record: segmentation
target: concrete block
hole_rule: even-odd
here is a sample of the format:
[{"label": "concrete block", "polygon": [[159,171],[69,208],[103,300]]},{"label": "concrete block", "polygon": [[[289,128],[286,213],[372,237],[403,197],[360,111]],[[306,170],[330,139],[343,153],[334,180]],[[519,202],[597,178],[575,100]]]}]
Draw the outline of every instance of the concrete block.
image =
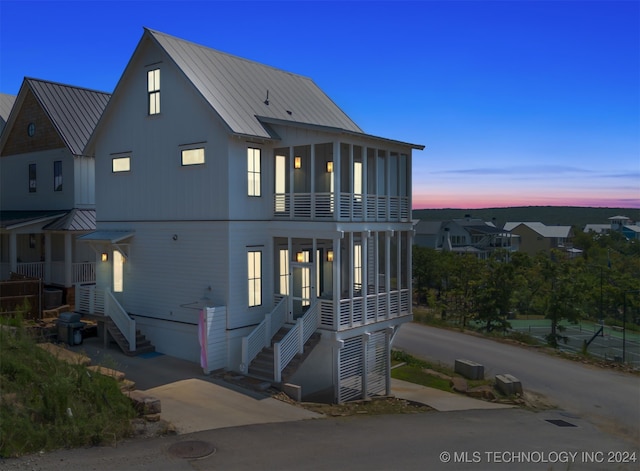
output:
[{"label": "concrete block", "polygon": [[523,390],[521,382],[517,378],[512,375],[508,374],[501,374],[496,376],[496,386],[499,391],[504,394],[509,396],[514,395],[523,395]]},{"label": "concrete block", "polygon": [[484,366],[478,363],[469,360],[463,359],[456,359],[454,366],[454,371],[459,374],[468,379],[475,380],[480,380],[484,379]]},{"label": "concrete block", "polygon": [[302,402],[302,390],[301,386],[289,383],[284,383],[282,387],[282,391],[290,397],[297,402]]}]

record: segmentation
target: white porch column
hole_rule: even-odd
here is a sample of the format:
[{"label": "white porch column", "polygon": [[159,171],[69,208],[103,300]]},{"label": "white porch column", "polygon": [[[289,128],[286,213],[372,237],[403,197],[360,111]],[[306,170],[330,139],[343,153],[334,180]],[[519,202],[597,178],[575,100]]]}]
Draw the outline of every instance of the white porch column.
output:
[{"label": "white porch column", "polygon": [[51,283],[52,279],[52,242],[51,240],[52,236],[50,232],[45,232],[44,235],[45,242],[44,246],[45,256],[44,275],[44,279],[45,283]]},{"label": "white porch column", "polygon": [[333,274],[333,324],[336,331],[340,330],[339,314],[340,312],[341,288],[341,243],[340,239],[333,239],[333,245],[334,259],[332,268]]},{"label": "white porch column", "polygon": [[367,317],[367,301],[369,281],[368,276],[368,237],[369,231],[364,231],[361,235],[361,263],[362,265],[361,270],[362,272],[361,277],[362,283],[361,290],[364,302],[364,317],[365,323],[369,323],[366,321]]},{"label": "white porch column", "polygon": [[408,232],[408,236],[407,238],[408,242],[407,253],[407,265],[405,269],[407,272],[407,284],[409,300],[408,308],[409,310],[409,314],[412,314],[413,296],[412,279],[413,281],[412,272],[412,250],[414,237],[415,233],[415,229]]},{"label": "white porch column", "polygon": [[386,307],[385,317],[388,318],[390,317],[390,273],[391,259],[390,255],[391,245],[391,240],[390,232],[394,231],[385,231],[385,285]]},{"label": "white porch column", "polygon": [[12,230],[9,234],[9,252],[10,272],[17,272],[17,234]]},{"label": "white porch column", "polygon": [[73,282],[73,274],[72,270],[73,256],[73,249],[72,245],[73,239],[71,232],[67,231],[64,235],[64,286],[68,287],[72,286]]},{"label": "white porch column", "polygon": [[350,316],[350,326],[354,326],[354,305],[353,301],[354,293],[354,238],[354,233],[349,231],[348,236],[348,267],[347,271],[348,287],[349,306]]},{"label": "white porch column", "polygon": [[368,149],[365,145],[362,148],[362,194],[363,216],[363,221],[367,221],[369,220],[367,216],[368,198]]},{"label": "white porch column", "polygon": [[340,153],[340,144],[338,141],[334,141],[333,144],[333,174],[331,177],[334,183],[333,187],[334,209],[334,219],[340,219],[340,192],[341,194],[340,185],[341,166]]},{"label": "white porch column", "polygon": [[315,143],[310,146],[310,170],[309,168],[310,176],[310,210],[311,218],[315,220],[316,214],[316,194],[315,157]]}]

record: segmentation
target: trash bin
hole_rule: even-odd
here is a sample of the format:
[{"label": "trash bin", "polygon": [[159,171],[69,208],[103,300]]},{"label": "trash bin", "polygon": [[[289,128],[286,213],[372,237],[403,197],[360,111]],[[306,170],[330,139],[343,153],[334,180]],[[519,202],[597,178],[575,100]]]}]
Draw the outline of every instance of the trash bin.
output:
[{"label": "trash bin", "polygon": [[85,326],[85,323],[80,321],[81,317],[79,313],[64,312],[66,313],[61,313],[57,321],[57,328],[58,342],[64,342],[71,346],[82,344],[83,338],[82,332]]}]

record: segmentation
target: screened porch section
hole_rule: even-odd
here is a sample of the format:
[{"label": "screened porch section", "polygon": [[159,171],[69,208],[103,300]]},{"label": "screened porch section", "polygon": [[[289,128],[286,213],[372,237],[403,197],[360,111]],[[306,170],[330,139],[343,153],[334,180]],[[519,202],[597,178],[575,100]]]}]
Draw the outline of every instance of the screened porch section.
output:
[{"label": "screened porch section", "polygon": [[410,179],[408,154],[345,143],[325,143],[276,149],[275,154],[274,217],[281,219],[299,219],[353,221],[408,221],[410,217]]},{"label": "screened porch section", "polygon": [[293,320],[304,313],[317,302],[320,318],[320,328],[339,331],[411,315],[411,283],[410,276],[412,231],[392,231],[370,232],[361,232],[345,233],[343,237],[332,240],[284,238],[276,239],[276,262],[277,295],[289,297],[291,304],[290,310]]}]

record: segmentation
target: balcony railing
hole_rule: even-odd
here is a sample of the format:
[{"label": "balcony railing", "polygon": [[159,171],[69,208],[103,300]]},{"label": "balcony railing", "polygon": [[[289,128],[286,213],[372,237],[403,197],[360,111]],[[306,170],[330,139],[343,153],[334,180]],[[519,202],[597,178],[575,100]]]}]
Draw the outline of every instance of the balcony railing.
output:
[{"label": "balcony railing", "polygon": [[[409,198],[400,196],[368,195],[341,193],[337,202],[333,193],[287,193],[287,194],[274,194],[274,217],[285,219],[303,219],[353,221],[408,221],[410,217]],[[339,210],[336,206],[339,202]]]},{"label": "balcony railing", "polygon": [[338,331],[382,321],[410,314],[410,298],[408,288],[384,293],[379,293],[347,299],[342,299],[338,301],[319,299],[320,317],[320,327]]},{"label": "balcony railing", "polygon": [[[22,275],[32,278],[41,279],[45,282],[61,285],[66,285],[65,262],[61,261],[51,262],[51,271],[49,279],[45,276],[47,262],[41,262],[17,263],[16,272]],[[82,283],[91,283],[95,282],[95,262],[80,262],[71,264],[71,284]],[[9,264],[2,264],[0,271],[3,278],[7,278],[9,271]]]}]

